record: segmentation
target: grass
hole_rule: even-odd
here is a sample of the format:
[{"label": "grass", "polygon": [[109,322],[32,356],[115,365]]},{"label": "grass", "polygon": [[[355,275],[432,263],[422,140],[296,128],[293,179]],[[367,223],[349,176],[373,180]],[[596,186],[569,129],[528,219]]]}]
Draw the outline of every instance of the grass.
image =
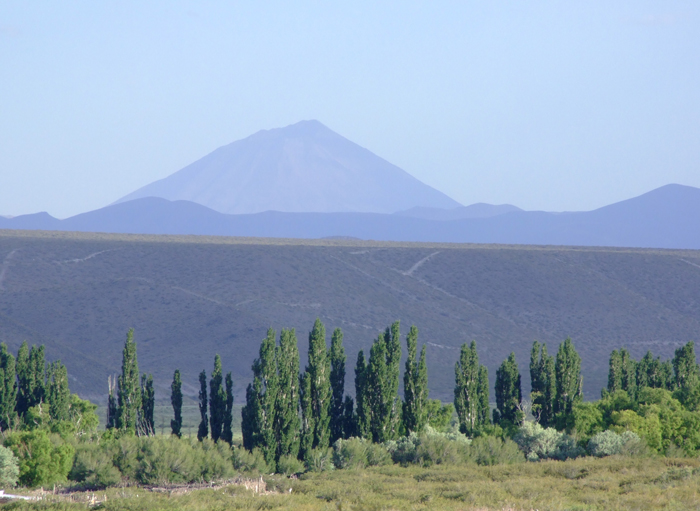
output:
[{"label": "grass", "polygon": [[[337,470],[332,472],[307,474],[296,480],[274,475],[266,477],[267,493],[260,494],[241,485],[234,485],[189,491],[174,489],[156,492],[143,488],[116,488],[93,494],[101,503],[96,509],[120,511],[135,510],[251,510],[267,509],[290,510],[437,510],[614,510],[687,510],[700,509],[700,459],[690,459],[609,457],[604,459],[584,458],[563,462],[553,461],[484,467],[474,466],[436,466],[429,468],[391,466],[360,470]],[[65,497],[49,496],[47,501],[38,503],[15,503],[5,506],[9,509],[86,509],[87,505],[67,502]],[[72,498],[87,500],[92,494],[77,494]]]}]

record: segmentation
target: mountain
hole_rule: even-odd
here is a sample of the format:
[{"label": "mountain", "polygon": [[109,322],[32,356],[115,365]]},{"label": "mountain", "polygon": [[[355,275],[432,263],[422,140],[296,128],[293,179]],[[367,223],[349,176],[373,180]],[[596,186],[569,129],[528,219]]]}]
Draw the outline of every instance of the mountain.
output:
[{"label": "mountain", "polygon": [[417,206],[404,211],[397,212],[395,215],[432,220],[454,220],[470,218],[488,218],[503,214],[522,210],[515,206],[507,204],[499,205],[494,205],[483,203],[477,203],[472,205],[448,209],[421,207]]},{"label": "mountain", "polygon": [[396,166],[334,132],[319,122],[311,119],[282,128],[260,131],[246,138],[222,147],[164,179],[151,183],[120,199],[117,203],[148,197],[158,197],[170,200],[185,200],[198,203],[221,213],[236,214],[248,214],[272,210],[287,212],[359,212],[392,213],[414,207],[453,208],[461,205],[437,190],[421,182]]},{"label": "mountain", "polygon": [[436,242],[600,246],[700,249],[700,189],[679,185],[668,185],[639,196],[589,212],[553,213],[516,210],[484,218],[463,218],[455,220],[436,220],[398,214],[354,213],[287,213],[271,211],[246,215],[227,215],[188,201],[170,201],[160,198],[145,198],[117,204],[62,220],[57,220],[44,213],[0,220],[0,228],[151,234],[187,234],[289,238],[312,238],[349,237],[370,240]]}]

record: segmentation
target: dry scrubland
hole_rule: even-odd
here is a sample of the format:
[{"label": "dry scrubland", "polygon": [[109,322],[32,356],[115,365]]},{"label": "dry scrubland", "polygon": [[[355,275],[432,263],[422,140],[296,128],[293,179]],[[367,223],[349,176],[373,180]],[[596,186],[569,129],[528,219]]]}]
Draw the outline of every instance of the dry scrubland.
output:
[{"label": "dry scrubland", "polygon": [[350,364],[360,349],[367,350],[378,333],[394,320],[401,319],[404,333],[412,323],[419,328],[419,344],[426,343],[431,397],[451,402],[455,362],[461,344],[476,339],[481,361],[487,365],[493,381],[496,367],[514,350],[524,373],[533,339],[549,343],[551,353],[566,336],[571,336],[583,360],[584,391],[587,399],[597,398],[606,381],[610,350],[626,345],[637,360],[649,349],[665,358],[700,332],[700,251],[406,243],[334,240],[299,240],[182,236],[157,236],[21,231],[0,231],[0,337],[14,353],[22,341],[46,345],[48,359],[60,359],[68,366],[71,388],[87,398],[105,403],[107,375],[118,373],[125,332],[134,326],[141,370],[155,374],[156,399],[166,405],[173,369],[181,368],[185,395],[196,396],[198,371],[211,368],[215,352],[222,356],[225,371],[233,371],[236,403],[242,404],[251,366],[267,328],[296,327],[302,353],[306,352],[305,337],[318,316],[328,328],[342,327]]},{"label": "dry scrubland", "polygon": [[500,510],[504,509],[537,510],[687,510],[700,509],[700,460],[694,459],[608,457],[604,459],[584,458],[562,462],[552,461],[483,467],[475,466],[435,466],[428,468],[390,466],[356,470],[339,470],[322,473],[309,473],[296,480],[276,475],[263,477],[267,491],[259,493],[240,484],[204,489],[187,490],[175,487],[150,489],[141,487],[116,488],[98,492],[78,493],[71,495],[48,495],[39,503],[12,503],[2,506],[8,509],[87,509],[88,505],[71,501],[86,501],[95,498],[99,503],[92,509],[119,510],[257,510],[261,509],[350,510]]}]

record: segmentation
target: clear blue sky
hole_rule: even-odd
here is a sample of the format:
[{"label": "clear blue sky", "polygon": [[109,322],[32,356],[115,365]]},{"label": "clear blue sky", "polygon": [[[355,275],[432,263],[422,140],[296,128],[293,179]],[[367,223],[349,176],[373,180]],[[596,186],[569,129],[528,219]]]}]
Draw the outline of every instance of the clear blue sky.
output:
[{"label": "clear blue sky", "polygon": [[463,203],[511,203],[527,209],[586,211],[673,182],[700,187],[700,3],[695,1],[421,2],[249,2],[107,1],[61,2],[4,0],[0,5],[0,215],[47,211],[60,218],[104,206],[138,187],[168,175],[222,145],[262,129],[284,126],[305,119],[316,119]]}]

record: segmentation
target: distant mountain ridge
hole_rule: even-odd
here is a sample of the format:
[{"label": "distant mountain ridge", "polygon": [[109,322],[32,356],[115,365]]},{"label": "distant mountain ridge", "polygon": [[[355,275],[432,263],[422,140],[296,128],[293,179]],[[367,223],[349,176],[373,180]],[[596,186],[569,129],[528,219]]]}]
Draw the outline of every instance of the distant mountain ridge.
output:
[{"label": "distant mountain ridge", "polygon": [[558,213],[512,211],[485,218],[461,218],[454,220],[437,220],[394,214],[358,213],[296,213],[268,212],[246,215],[226,215],[189,201],[170,201],[159,198],[145,198],[117,204],[59,221],[46,213],[20,216],[10,219],[0,218],[0,228],[151,234],[186,234],[292,238],[350,237],[369,240],[394,241],[602,246],[654,248],[700,249],[700,189],[681,185],[668,185],[642,195],[588,212]]},{"label": "distant mountain ridge", "polygon": [[392,213],[414,207],[455,208],[461,205],[441,192],[423,183],[398,167],[336,133],[316,120],[300,122],[283,128],[260,131],[246,138],[222,147],[167,177],[143,187],[118,200],[115,204],[146,197],[158,197],[170,200],[186,200],[200,204],[221,213],[236,214],[248,214],[269,211],[296,212],[357,212]]}]

